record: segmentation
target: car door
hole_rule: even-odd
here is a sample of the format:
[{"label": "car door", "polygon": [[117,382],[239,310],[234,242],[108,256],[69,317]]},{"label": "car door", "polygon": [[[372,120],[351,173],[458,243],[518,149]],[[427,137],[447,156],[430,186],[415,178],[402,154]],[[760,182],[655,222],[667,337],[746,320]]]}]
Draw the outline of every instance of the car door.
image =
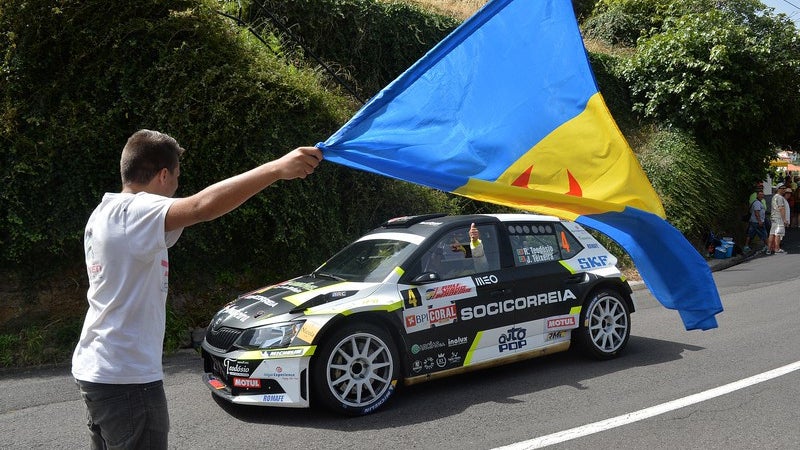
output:
[{"label": "car door", "polygon": [[582,251],[581,243],[558,221],[520,221],[504,223],[507,241],[514,260],[514,266],[504,271],[505,284],[512,286],[503,294],[508,309],[513,308],[515,317],[514,325],[498,338],[498,345],[505,344],[504,351],[515,352],[536,351],[549,346],[568,343],[571,329],[577,328],[581,304],[588,288],[589,280],[583,273],[575,273],[561,262]]},{"label": "car door", "polygon": [[490,305],[493,297],[498,299],[502,290],[498,228],[493,222],[475,224],[480,233],[480,251],[473,249],[468,238],[469,224],[455,226],[447,230],[428,247],[413,266],[418,268],[403,279],[415,280],[402,287],[400,293],[403,299],[403,322],[407,336],[407,346],[409,377],[428,376],[433,373],[453,369],[487,360],[486,354],[496,355],[496,339],[487,339],[482,336],[483,330],[498,329],[513,324],[513,314],[503,314]]}]

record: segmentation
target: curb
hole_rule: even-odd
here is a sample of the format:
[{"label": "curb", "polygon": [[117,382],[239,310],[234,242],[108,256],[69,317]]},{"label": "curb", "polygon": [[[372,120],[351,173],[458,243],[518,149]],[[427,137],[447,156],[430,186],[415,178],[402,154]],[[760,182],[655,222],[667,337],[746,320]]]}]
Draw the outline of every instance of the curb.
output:
[{"label": "curb", "polygon": [[[763,251],[757,250],[752,250],[746,254],[742,254],[722,259],[716,259],[712,258],[707,260],[711,272],[715,272],[729,268],[751,259],[753,259],[759,256],[763,255]],[[647,288],[643,281],[629,281],[629,285],[633,291],[643,290]]]}]

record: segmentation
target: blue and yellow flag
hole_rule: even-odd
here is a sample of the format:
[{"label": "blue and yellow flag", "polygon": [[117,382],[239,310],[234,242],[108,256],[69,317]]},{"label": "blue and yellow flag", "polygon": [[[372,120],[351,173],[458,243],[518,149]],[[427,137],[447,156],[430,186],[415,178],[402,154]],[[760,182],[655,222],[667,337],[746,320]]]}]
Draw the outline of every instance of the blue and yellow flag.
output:
[{"label": "blue and yellow flag", "polygon": [[596,85],[569,0],[494,0],[465,22],[371,100],[328,141],[318,144],[329,161],[480,200],[565,218],[599,230],[619,243],[631,256],[648,288],[665,307],[678,310],[687,329],[708,329],[717,327],[715,315],[722,311],[721,301],[707,264],[681,233],[665,221],[663,206],[609,112]]}]

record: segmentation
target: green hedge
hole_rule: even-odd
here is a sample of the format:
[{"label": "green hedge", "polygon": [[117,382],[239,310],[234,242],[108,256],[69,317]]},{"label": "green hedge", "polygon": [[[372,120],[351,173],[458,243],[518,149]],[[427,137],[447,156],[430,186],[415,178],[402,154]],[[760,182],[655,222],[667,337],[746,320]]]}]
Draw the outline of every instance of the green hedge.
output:
[{"label": "green hedge", "polygon": [[257,0],[242,2],[246,7],[242,14],[243,20],[262,33],[271,31],[281,38],[285,48],[296,48],[296,53],[307,59],[314,55],[330,66],[363,98],[369,98],[403,72],[460,24],[456,19],[424,10],[417,6],[400,2],[386,2],[371,0]]},{"label": "green hedge", "polygon": [[[5,267],[57,268],[72,261],[80,261],[83,225],[104,191],[119,191],[119,154],[129,134],[140,128],[158,129],[174,136],[188,150],[183,160],[180,195],[191,194],[209,184],[279,156],[297,145],[311,145],[330,136],[359,106],[328,85],[317,69],[288,63],[234,23],[217,13],[217,1],[64,1],[60,2],[9,0],[0,11],[3,47],[0,129],[4,187],[0,201],[0,263]],[[451,201],[444,194],[326,163],[308,180],[279,183],[223,219],[186,230],[174,253],[178,277],[188,273],[207,279],[217,271],[280,277],[313,267],[351,238],[390,216],[450,207]]]}]

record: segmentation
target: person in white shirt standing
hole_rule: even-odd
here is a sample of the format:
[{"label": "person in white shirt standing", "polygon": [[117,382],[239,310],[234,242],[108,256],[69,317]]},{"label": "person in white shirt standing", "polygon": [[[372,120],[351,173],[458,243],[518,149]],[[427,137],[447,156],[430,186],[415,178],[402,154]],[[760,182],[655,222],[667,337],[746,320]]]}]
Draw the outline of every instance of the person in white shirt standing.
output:
[{"label": "person in white shirt standing", "polygon": [[768,246],[766,250],[766,254],[783,253],[784,251],[780,247],[780,242],[785,233],[785,227],[788,226],[788,222],[786,213],[788,208],[788,204],[784,195],[786,188],[782,185],[777,188],[776,194],[772,196],[771,207],[771,224],[770,233],[768,239]]},{"label": "person in white shirt standing", "polygon": [[80,338],[72,357],[72,372],[86,405],[91,449],[167,448],[169,419],[163,383],[162,354],[165,326],[169,268],[168,249],[176,243],[185,227],[217,218],[235,209],[248,199],[276,181],[303,178],[312,173],[322,159],[322,152],[314,147],[299,147],[280,158],[238,175],[216,183],[189,197],[175,199],[180,171],[180,157],[184,151],[174,138],[156,131],[139,130],[129,138],[122,152],[120,166],[123,187],[121,193],[107,193],[91,215],[85,228],[84,245],[89,284],[87,295],[89,305]]}]

